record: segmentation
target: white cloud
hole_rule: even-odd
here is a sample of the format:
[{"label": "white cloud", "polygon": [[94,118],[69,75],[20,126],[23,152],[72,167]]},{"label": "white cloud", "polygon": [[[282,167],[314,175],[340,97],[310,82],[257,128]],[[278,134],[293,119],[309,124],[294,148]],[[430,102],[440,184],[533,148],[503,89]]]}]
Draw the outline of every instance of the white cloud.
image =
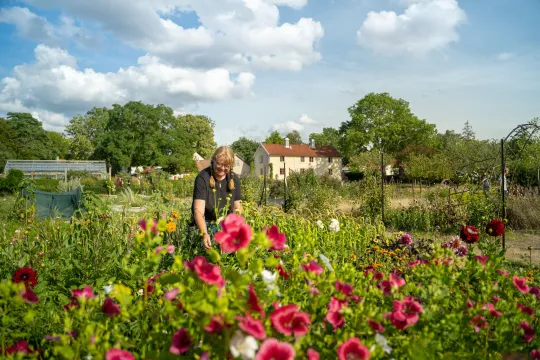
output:
[{"label": "white cloud", "polygon": [[30,11],[29,9],[20,7],[13,7],[9,8],[0,8],[0,23],[7,23],[15,26],[18,35],[24,38],[40,42],[55,43],[59,40],[56,36],[54,26],[48,22],[46,18],[37,15]]},{"label": "white cloud", "polygon": [[295,131],[301,132],[302,136],[307,136],[308,134],[303,132],[307,131],[306,127],[310,127],[318,124],[318,122],[309,117],[307,114],[302,114],[297,121],[286,121],[288,122],[274,124],[270,129],[271,132],[276,130],[280,132],[280,134],[285,135],[290,132]]},{"label": "white cloud", "polygon": [[497,58],[502,61],[510,60],[514,58],[515,58],[516,54],[509,52],[503,52],[498,55]]},{"label": "white cloud", "polygon": [[317,121],[316,121],[311,118],[306,114],[302,114],[299,119],[298,122],[298,123],[308,125],[312,125],[317,124]]},{"label": "white cloud", "polygon": [[44,122],[57,127],[64,119],[61,114],[86,111],[94,106],[108,106],[114,103],[124,103],[134,99],[149,103],[164,103],[174,108],[180,108],[185,105],[199,101],[211,101],[242,97],[250,94],[256,76],[250,73],[240,73],[235,76],[225,69],[218,68],[206,70],[176,67],[163,63],[158,58],[149,55],[139,58],[138,65],[121,69],[117,72],[100,73],[90,69],[79,70],[75,58],[64,50],[43,45],[38,45],[35,50],[35,63],[16,66],[11,77],[3,78],[0,82],[0,112],[17,111],[37,112]]},{"label": "white cloud", "polygon": [[435,50],[440,50],[460,39],[456,28],[466,21],[466,13],[459,6],[457,0],[401,0],[409,5],[404,13],[399,15],[393,11],[369,12],[357,34],[358,43],[363,47],[368,48],[379,54],[392,55],[404,54],[423,55]]},{"label": "white cloud", "polygon": [[[167,0],[145,1],[111,0],[75,1],[69,0],[25,0],[25,2],[41,8],[58,8],[78,20],[90,21],[96,24],[104,31],[112,33],[119,39],[136,48],[141,49],[174,65],[205,68],[222,67],[232,71],[250,71],[254,68],[289,70],[298,70],[322,58],[316,47],[324,34],[323,25],[311,19],[303,18],[295,23],[279,23],[279,5],[300,8],[306,4],[308,0]],[[201,27],[186,29],[171,20],[160,16],[193,10],[198,16]]]}]

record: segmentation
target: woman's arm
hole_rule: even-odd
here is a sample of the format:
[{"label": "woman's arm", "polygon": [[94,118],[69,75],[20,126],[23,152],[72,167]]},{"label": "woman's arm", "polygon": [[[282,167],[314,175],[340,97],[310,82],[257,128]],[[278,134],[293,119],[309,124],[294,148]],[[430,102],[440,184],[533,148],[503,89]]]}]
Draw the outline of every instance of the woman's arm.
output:
[{"label": "woman's arm", "polygon": [[208,250],[211,246],[211,240],[209,235],[207,231],[206,222],[204,217],[205,205],[205,200],[195,199],[194,202],[194,216],[195,224],[202,234],[203,242],[203,246]]},{"label": "woman's arm", "polygon": [[233,209],[234,213],[241,214],[243,210],[242,207],[241,201],[239,200],[235,201],[234,200]]}]

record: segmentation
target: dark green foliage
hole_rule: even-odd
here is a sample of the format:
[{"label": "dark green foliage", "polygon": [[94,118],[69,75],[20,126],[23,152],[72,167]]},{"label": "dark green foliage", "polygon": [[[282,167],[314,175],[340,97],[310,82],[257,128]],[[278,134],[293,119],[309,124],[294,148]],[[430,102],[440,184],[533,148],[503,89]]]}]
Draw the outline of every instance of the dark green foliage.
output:
[{"label": "dark green foliage", "polygon": [[269,136],[263,141],[263,143],[272,144],[283,144],[284,142],[284,138],[280,135],[279,131],[275,130],[276,131],[271,132]]},{"label": "dark green foliage", "polygon": [[251,140],[245,137],[241,137],[230,145],[232,150],[242,158],[247,164],[251,164],[254,159],[254,155],[259,145],[259,143],[253,140]]},{"label": "dark green foliage", "polygon": [[10,192],[14,193],[18,191],[22,188],[24,184],[23,183],[25,178],[24,174],[21,170],[15,169],[11,169],[8,173],[5,180],[5,185]]}]

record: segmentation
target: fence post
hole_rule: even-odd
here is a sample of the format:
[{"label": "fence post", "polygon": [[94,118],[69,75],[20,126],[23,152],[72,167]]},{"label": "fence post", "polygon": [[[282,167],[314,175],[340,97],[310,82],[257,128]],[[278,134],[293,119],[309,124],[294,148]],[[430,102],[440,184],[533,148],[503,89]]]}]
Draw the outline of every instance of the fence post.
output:
[{"label": "fence post", "polygon": [[414,188],[415,180],[413,180],[411,184],[412,188],[412,192],[413,202],[415,197],[414,194]]},{"label": "fence post", "polygon": [[384,155],[382,151],[381,152],[381,209],[382,221],[384,225],[385,214],[384,205],[384,180],[385,176],[384,167]]},{"label": "fence post", "polygon": [[[506,180],[505,177],[505,167],[504,146],[504,141],[502,138],[500,143],[501,145],[501,188],[502,210],[502,214],[503,222],[506,218],[506,206],[505,202],[505,200],[506,202],[504,189]],[[502,237],[502,248],[505,249],[505,232],[503,232]]]}]

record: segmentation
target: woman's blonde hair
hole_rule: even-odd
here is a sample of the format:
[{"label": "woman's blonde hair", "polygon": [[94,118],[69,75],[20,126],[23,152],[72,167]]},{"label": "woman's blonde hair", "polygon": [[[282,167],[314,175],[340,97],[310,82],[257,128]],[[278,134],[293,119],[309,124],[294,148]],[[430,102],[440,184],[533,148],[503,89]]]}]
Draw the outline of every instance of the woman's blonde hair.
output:
[{"label": "woman's blonde hair", "polygon": [[212,157],[211,160],[210,172],[211,172],[210,180],[209,184],[211,188],[215,188],[215,179],[213,175],[213,166],[216,161],[218,161],[224,164],[229,166],[230,170],[229,174],[230,174],[228,185],[229,190],[235,190],[233,167],[234,167],[235,157],[233,150],[229,147],[225,146],[222,146],[217,148]]}]

